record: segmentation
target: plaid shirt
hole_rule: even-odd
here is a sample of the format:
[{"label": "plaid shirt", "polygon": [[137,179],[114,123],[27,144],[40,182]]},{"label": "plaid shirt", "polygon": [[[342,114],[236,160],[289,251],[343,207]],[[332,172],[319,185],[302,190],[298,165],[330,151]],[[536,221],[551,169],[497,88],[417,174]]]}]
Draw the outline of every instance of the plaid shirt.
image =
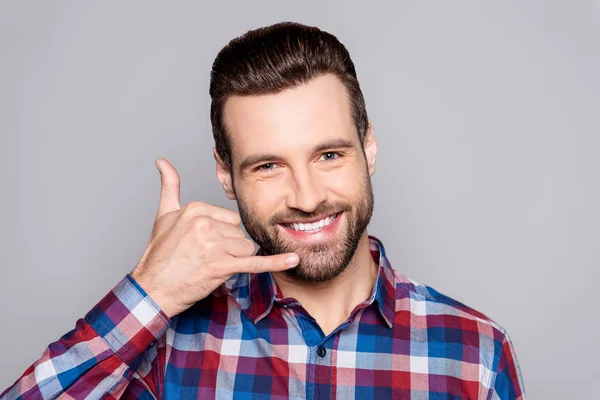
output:
[{"label": "plaid shirt", "polygon": [[513,346],[505,330],[484,315],[424,285],[412,281],[392,269],[380,241],[370,235],[371,253],[379,265],[378,277],[369,298],[355,307],[347,320],[326,337],[315,321],[294,298],[284,298],[269,273],[235,275],[208,297],[171,320],[128,274],[83,318],[78,320],[74,329],[49,346],[38,361],[31,365],[17,381],[0,395],[0,399],[105,398],[147,399],[151,398],[288,399],[524,399],[524,388]]}]

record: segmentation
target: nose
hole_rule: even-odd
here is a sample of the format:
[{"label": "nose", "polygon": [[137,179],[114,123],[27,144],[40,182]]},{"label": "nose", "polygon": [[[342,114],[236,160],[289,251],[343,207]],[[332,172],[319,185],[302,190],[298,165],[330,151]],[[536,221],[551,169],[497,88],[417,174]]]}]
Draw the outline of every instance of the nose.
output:
[{"label": "nose", "polygon": [[309,169],[305,171],[297,172],[293,174],[293,183],[292,188],[287,198],[287,206],[290,208],[295,208],[308,213],[315,211],[319,205],[326,200],[326,193],[324,187],[324,182],[322,182],[322,177],[315,176]]}]

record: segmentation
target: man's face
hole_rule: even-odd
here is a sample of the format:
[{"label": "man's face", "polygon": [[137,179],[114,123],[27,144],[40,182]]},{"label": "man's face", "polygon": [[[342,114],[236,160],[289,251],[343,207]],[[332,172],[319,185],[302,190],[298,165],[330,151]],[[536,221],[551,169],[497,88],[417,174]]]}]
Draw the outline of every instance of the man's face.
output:
[{"label": "man's face", "polygon": [[361,147],[353,118],[346,88],[338,78],[332,75],[323,75],[306,84],[274,94],[254,96],[235,96],[228,99],[225,105],[224,121],[231,138],[232,167],[230,172],[233,177],[232,190],[237,202],[241,218],[249,234],[266,254],[293,252],[299,254],[300,264],[286,273],[303,280],[320,281],[331,279],[343,271],[349,263],[373,213],[373,196],[370,177],[374,171],[375,143],[370,129],[365,144],[367,158]]}]

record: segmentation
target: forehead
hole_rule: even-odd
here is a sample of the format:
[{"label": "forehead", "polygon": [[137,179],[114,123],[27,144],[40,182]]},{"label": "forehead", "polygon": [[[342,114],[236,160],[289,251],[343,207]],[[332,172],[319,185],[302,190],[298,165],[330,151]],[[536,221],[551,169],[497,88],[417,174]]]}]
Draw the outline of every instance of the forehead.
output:
[{"label": "forehead", "polygon": [[231,96],[226,102],[224,108],[224,122],[230,137],[233,163],[234,165],[246,156],[267,151],[274,153],[308,150],[325,140],[343,138],[358,142],[355,125],[352,116],[350,103],[347,89],[337,76],[329,74],[318,77],[305,84],[276,93],[245,96]]}]

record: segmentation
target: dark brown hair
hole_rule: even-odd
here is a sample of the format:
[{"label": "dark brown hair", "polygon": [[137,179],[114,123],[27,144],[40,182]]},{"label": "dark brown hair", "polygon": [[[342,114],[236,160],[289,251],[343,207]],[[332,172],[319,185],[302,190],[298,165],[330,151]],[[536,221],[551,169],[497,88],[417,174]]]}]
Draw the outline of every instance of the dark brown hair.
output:
[{"label": "dark brown hair", "polygon": [[346,47],[333,35],[317,28],[292,22],[284,22],[248,31],[243,35],[232,40],[219,52],[212,66],[209,92],[211,97],[211,122],[217,153],[227,168],[231,168],[231,150],[229,138],[223,120],[224,103],[230,95],[253,95],[274,93],[303,84],[323,74],[331,73],[337,76],[347,88],[358,135],[362,146],[368,126],[368,122],[364,98],[360,89],[353,62]]}]

